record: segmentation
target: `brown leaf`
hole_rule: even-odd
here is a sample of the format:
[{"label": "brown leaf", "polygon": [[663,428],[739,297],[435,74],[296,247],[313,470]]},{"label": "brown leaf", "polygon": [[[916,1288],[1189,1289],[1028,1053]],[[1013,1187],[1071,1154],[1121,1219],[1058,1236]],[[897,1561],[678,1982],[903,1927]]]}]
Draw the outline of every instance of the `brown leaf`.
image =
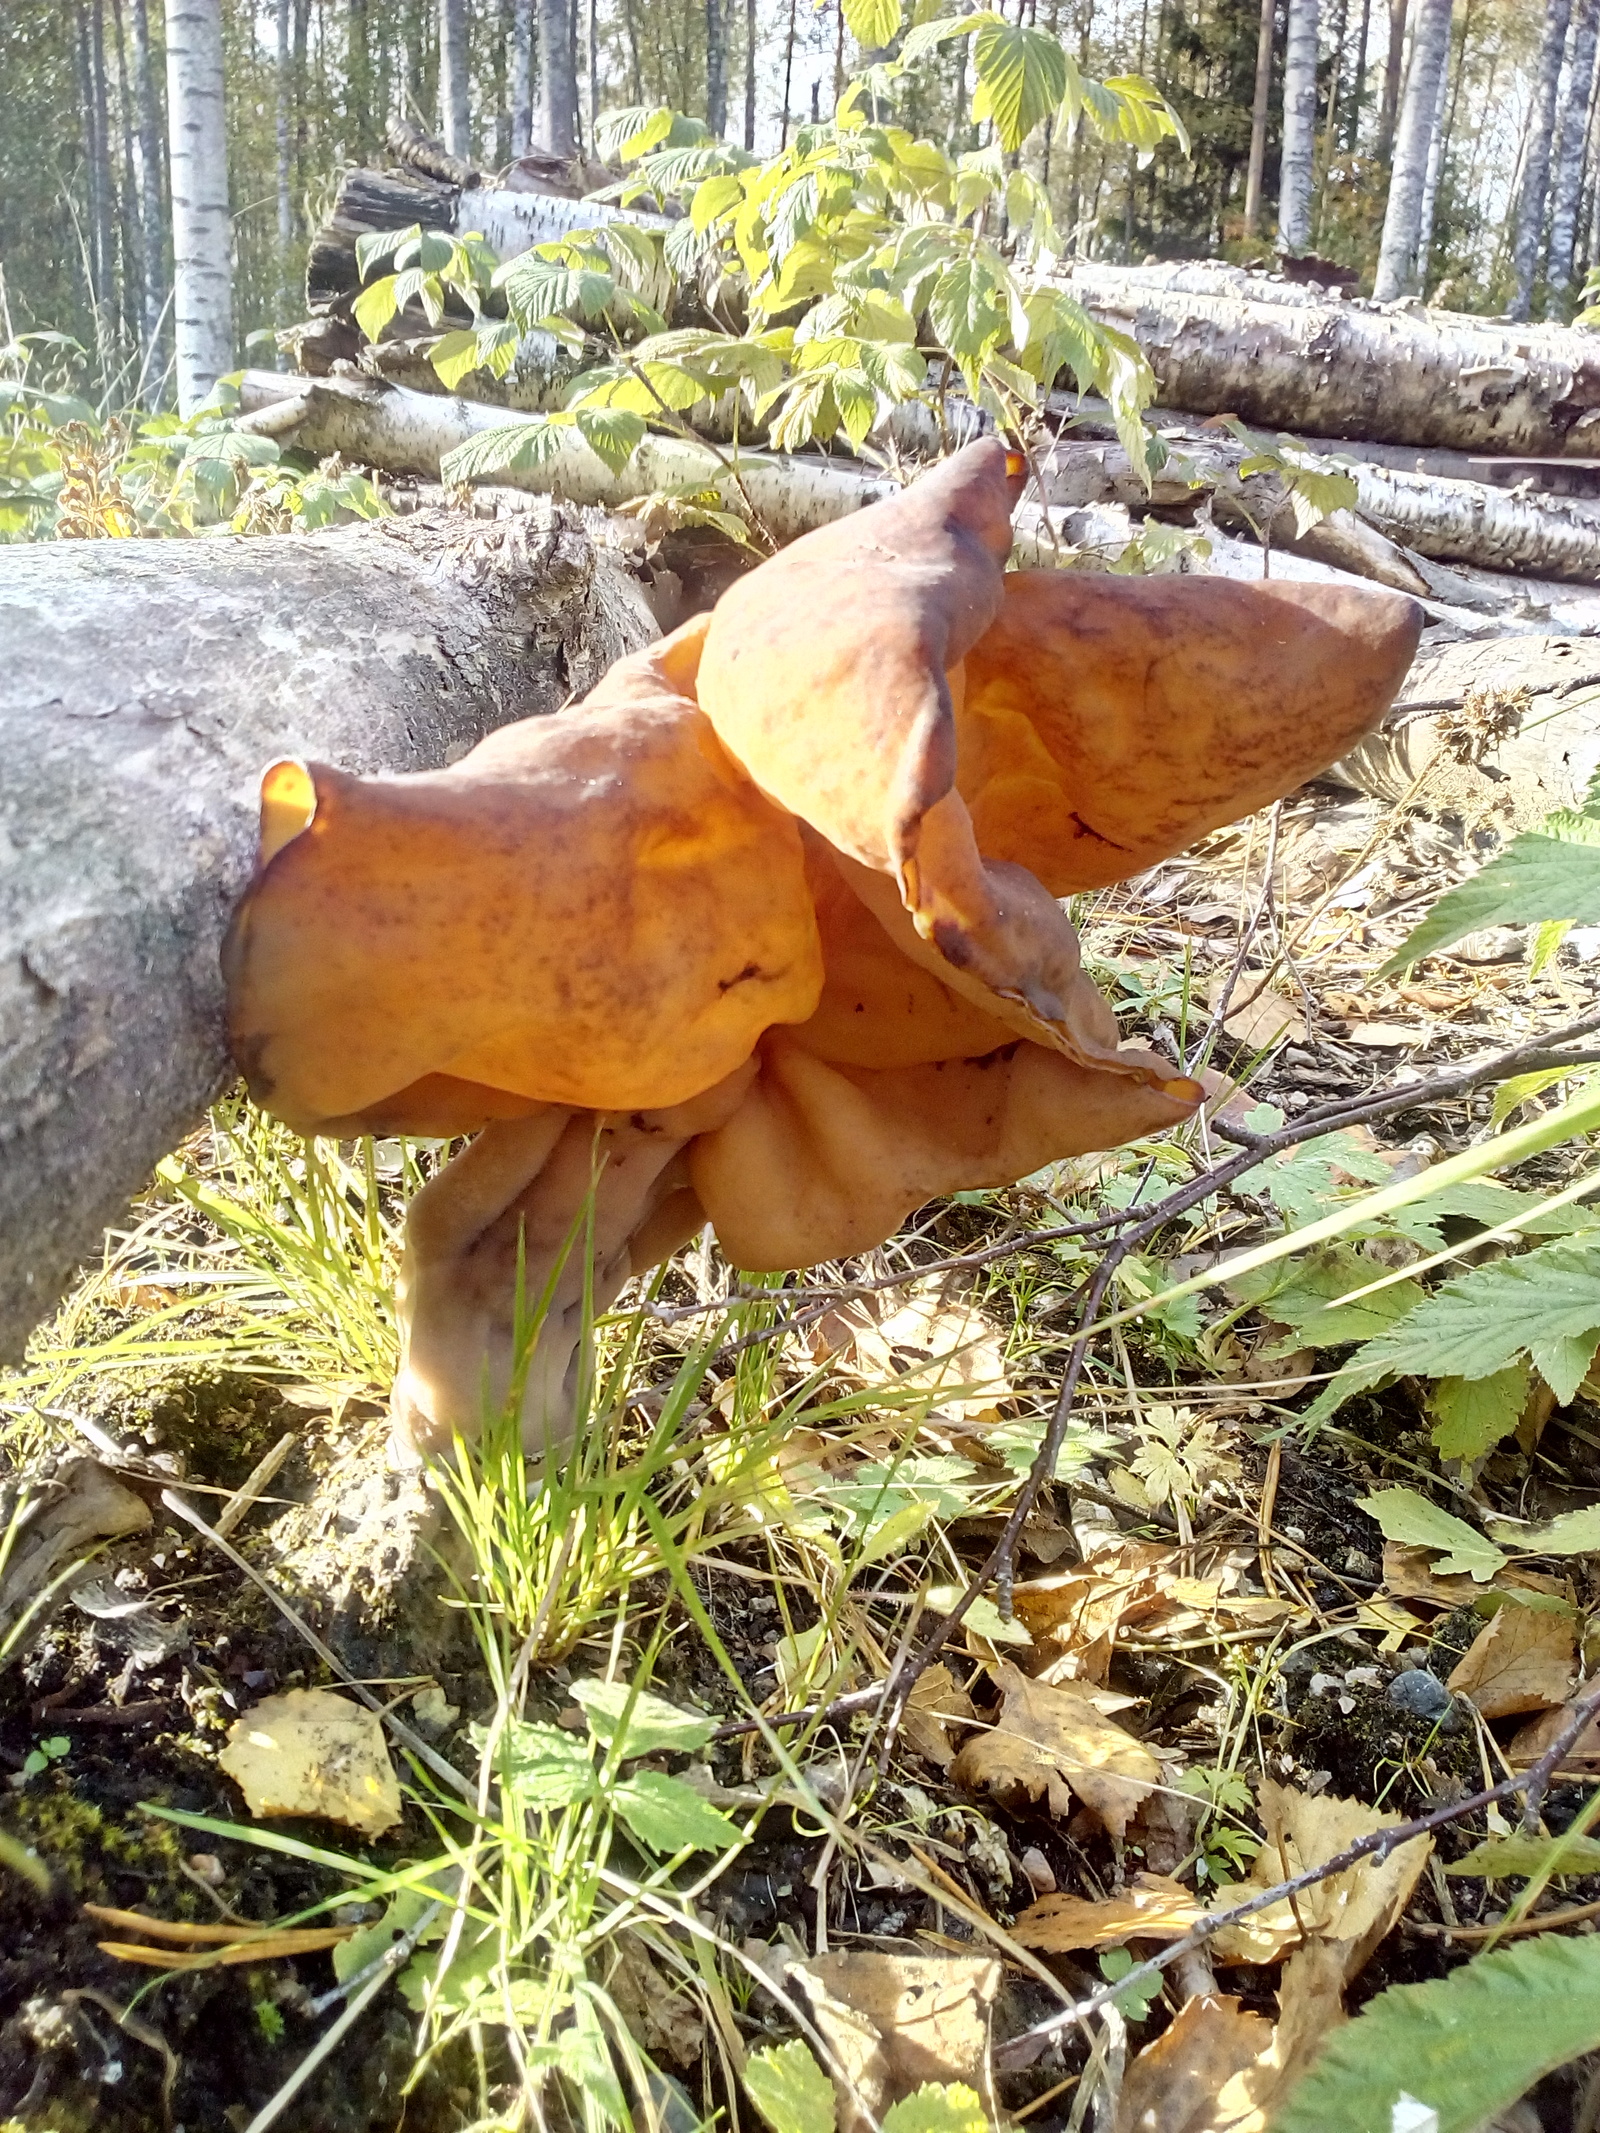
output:
[{"label": "brown leaf", "polygon": [[[1238,1043],[1253,1048],[1263,1048],[1289,1032],[1304,1032],[1304,1013],[1300,1006],[1271,991],[1254,992],[1254,981],[1247,979],[1241,988],[1242,1004],[1235,1006],[1224,1023],[1225,1032]],[[1224,978],[1213,984],[1211,1002],[1213,1008],[1221,998]]]},{"label": "brown leaf", "polygon": [[1134,1810],[1160,1780],[1160,1767],[1147,1749],[1097,1709],[1093,1692],[1074,1682],[1051,1686],[1031,1681],[1008,1661],[997,1661],[991,1669],[1005,1696],[998,1725],[966,1742],[950,1772],[955,1783],[1003,1796],[1020,1792],[1029,1799],[1045,1798],[1052,1813],[1063,1818],[1071,1812],[1074,1792],[1119,1841]]},{"label": "brown leaf", "polygon": [[58,1566],[95,1541],[149,1528],[153,1516],[144,1500],[93,1459],[84,1456],[64,1463],[31,1520],[19,1517],[15,1525],[15,1545],[0,1588],[0,1629],[47,1585]]},{"label": "brown leaf", "polygon": [[929,1391],[941,1412],[959,1417],[978,1416],[1013,1395],[1005,1364],[1005,1339],[980,1314],[970,1299],[944,1283],[922,1287],[897,1300],[882,1294],[853,1299],[835,1308],[802,1338],[811,1357],[873,1384]]},{"label": "brown leaf", "polygon": [[[1382,1555],[1385,1588],[1396,1598],[1418,1601],[1450,1610],[1484,1597],[1486,1589],[1466,1574],[1439,1576],[1429,1568],[1431,1550],[1387,1541]],[[1561,1599],[1569,1598],[1566,1579],[1510,1567],[1498,1574],[1488,1591],[1524,1591]]]},{"label": "brown leaf", "polygon": [[[1401,1845],[1380,1864],[1367,1858],[1217,1934],[1211,1943],[1214,1955],[1224,1962],[1271,1963],[1305,1938],[1338,1943],[1342,1981],[1352,1979],[1398,1916],[1432,1850],[1431,1838],[1417,1837]],[[1238,1893],[1241,1898],[1330,1860],[1359,1838],[1400,1823],[1403,1818],[1380,1813],[1361,1802],[1306,1794],[1263,1778],[1259,1802],[1268,1837]]]},{"label": "brown leaf", "polygon": [[1065,1894],[1046,1895],[1019,1914],[1011,1930],[1019,1944],[1049,1953],[1121,1944],[1131,1939],[1172,1939],[1187,1931],[1202,1916],[1202,1907],[1191,1892],[1166,1876],[1142,1873],[1122,1892],[1097,1902]]},{"label": "brown leaf", "polygon": [[1001,1977],[1000,1962],[989,1958],[913,1957],[855,1951],[837,1952],[787,1966],[786,1977],[803,1988],[818,2026],[845,2079],[836,2081],[840,2133],[860,2133],[890,2106],[928,2083],[965,2083],[977,2092],[992,2123],[999,2116],[989,2059],[991,2012]]},{"label": "brown leaf", "polygon": [[400,1790],[377,1715],[333,1691],[295,1690],[265,1699],[232,1726],[219,1765],[240,1786],[251,1814],[261,1817],[317,1816],[338,1822],[377,1838],[401,1819]]},{"label": "brown leaf", "polygon": [[1508,1601],[1495,1612],[1449,1677],[1448,1688],[1468,1696],[1485,1720],[1562,1705],[1570,1692],[1576,1661],[1575,1619],[1570,1614],[1530,1608]]},{"label": "brown leaf", "polygon": [[940,1662],[929,1668],[915,1683],[902,1720],[903,1731],[919,1754],[943,1771],[955,1760],[956,1748],[950,1737],[950,1726],[968,1727],[976,1721],[969,1694],[956,1683],[948,1668]]},{"label": "brown leaf", "polygon": [[703,2012],[693,1997],[669,1982],[637,1935],[624,1929],[611,1944],[617,1960],[606,1986],[637,2042],[653,2057],[664,2054],[680,2067],[697,2065],[706,2044]]},{"label": "brown leaf", "polygon": [[1275,2028],[1266,2018],[1243,2009],[1237,1997],[1207,1995],[1190,1999],[1170,2026],[1135,2058],[1124,2079],[1115,2122],[1115,2133],[1241,2133],[1258,2114],[1250,2093],[1253,2073],[1271,2053]]},{"label": "brown leaf", "polygon": [[[1514,1769],[1524,1769],[1536,1762],[1553,1744],[1570,1719],[1570,1702],[1564,1708],[1546,1711],[1523,1726],[1514,1736],[1506,1752],[1508,1761]],[[1573,1776],[1600,1775],[1600,1717],[1589,1721],[1561,1762],[1558,1774]],[[1593,1685],[1580,1683],[1572,1701]]]}]

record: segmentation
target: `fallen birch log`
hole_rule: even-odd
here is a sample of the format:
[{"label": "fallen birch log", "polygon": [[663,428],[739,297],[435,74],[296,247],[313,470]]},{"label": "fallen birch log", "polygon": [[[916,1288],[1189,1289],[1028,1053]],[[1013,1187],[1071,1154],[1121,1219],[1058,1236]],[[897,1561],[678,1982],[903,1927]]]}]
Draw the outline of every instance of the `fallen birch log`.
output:
[{"label": "fallen birch log", "polygon": [[1417,308],[1329,300],[1300,285],[1274,285],[1269,299],[1254,280],[1240,296],[1227,276],[1188,268],[1120,268],[1079,261],[1064,282],[1101,321],[1132,334],[1152,365],[1162,403],[1190,413],[1231,412],[1251,424],[1330,437],[1519,454],[1591,454],[1600,442],[1600,336],[1564,327],[1515,325]]},{"label": "fallen birch log", "polygon": [[218,953],[227,920],[254,862],[260,772],[275,756],[300,753],[363,771],[441,767],[504,722],[556,708],[656,630],[637,587],[598,548],[576,514],[546,507],[512,526],[414,519],[307,537],[48,544],[9,550],[0,589],[0,1013],[0,1357],[11,1357],[149,1175],[230,1079]]}]

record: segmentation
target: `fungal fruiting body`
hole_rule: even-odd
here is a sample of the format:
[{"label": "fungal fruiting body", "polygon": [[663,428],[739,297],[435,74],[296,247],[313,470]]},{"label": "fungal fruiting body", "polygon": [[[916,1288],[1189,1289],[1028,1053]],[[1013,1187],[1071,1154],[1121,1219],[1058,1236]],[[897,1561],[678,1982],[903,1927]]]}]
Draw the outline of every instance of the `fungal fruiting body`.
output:
[{"label": "fungal fruiting body", "polygon": [[800,540],[732,586],[713,612],[618,664],[578,707],[502,729],[445,772],[368,780],[315,765],[273,765],[264,782],[262,864],[235,917],[226,952],[233,1048],[256,1099],[305,1133],[477,1134],[412,1203],[402,1281],[397,1427],[423,1451],[472,1435],[507,1396],[531,1303],[544,1311],[521,1391],[524,1443],[541,1452],[568,1432],[584,1316],[710,1221],[730,1262],[755,1271],[799,1268],[869,1250],[934,1196],[1010,1183],[1058,1157],[1114,1146],[1192,1115],[1202,1090],[1153,1054],[1122,1045],[1058,898],[1132,875],[1295,787],[1346,752],[1386,711],[1414,653],[1421,611],[1387,591],[1006,571],[1014,481],[998,441],[970,445],[896,497]]}]

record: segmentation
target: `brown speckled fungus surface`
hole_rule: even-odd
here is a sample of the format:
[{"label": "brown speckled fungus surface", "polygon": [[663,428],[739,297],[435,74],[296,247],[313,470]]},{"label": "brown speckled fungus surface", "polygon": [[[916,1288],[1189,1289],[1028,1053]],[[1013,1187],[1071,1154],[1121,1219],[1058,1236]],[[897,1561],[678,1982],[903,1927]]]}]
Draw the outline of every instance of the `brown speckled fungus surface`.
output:
[{"label": "brown speckled fungus surface", "polygon": [[1377,590],[1028,572],[1006,575],[1013,490],[1002,445],[971,445],[897,497],[803,538],[736,584],[709,615],[617,665],[581,705],[501,730],[444,773],[381,779],[286,762],[266,772],[260,869],[235,918],[227,949],[233,1047],[258,1102],[305,1133],[477,1134],[412,1205],[401,1291],[404,1354],[394,1402],[397,1425],[422,1450],[474,1433],[511,1382],[519,1248],[527,1297],[551,1296],[522,1399],[523,1441],[539,1452],[568,1433],[583,1313],[587,1198],[596,1308],[710,1221],[730,1262],[749,1269],[796,1269],[874,1247],[930,1197],[1011,1183],[1059,1157],[1108,1147],[1191,1116],[1202,1092],[1152,1054],[1120,1045],[1111,1011],[1081,972],[1077,938],[1057,898],[1134,874],[1298,785],[1344,753],[1386,710],[1414,653],[1421,614],[1406,598]]}]

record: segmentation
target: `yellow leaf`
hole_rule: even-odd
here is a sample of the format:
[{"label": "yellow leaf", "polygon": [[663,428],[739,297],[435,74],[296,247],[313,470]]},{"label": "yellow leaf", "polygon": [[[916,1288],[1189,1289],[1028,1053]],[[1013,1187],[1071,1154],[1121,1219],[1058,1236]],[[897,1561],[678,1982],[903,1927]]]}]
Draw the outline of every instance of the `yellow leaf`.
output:
[{"label": "yellow leaf", "polygon": [[1101,1712],[1087,1686],[1071,1681],[1053,1687],[1030,1680],[1008,1661],[997,1661],[991,1670],[1006,1699],[998,1725],[966,1742],[950,1772],[955,1783],[1001,1795],[1020,1793],[1031,1799],[1046,1798],[1051,1812],[1063,1818],[1071,1812],[1074,1793],[1120,1841],[1134,1811],[1160,1781],[1160,1766],[1145,1747]]},{"label": "yellow leaf", "polygon": [[316,1816],[341,1823],[371,1838],[381,1835],[401,1819],[400,1790],[377,1715],[329,1690],[296,1690],[264,1700],[232,1726],[219,1765],[242,1788],[250,1813],[259,1817]]},{"label": "yellow leaf", "polygon": [[1121,1944],[1131,1939],[1169,1939],[1179,1937],[1197,1922],[1203,1910],[1192,1893],[1164,1875],[1140,1874],[1122,1892],[1098,1902],[1063,1894],[1045,1895],[1020,1914],[1011,1929],[1014,1938],[1023,1946],[1051,1953]]},{"label": "yellow leaf", "polygon": [[1448,1687],[1469,1697],[1485,1720],[1561,1706],[1570,1692],[1576,1661],[1575,1619],[1572,1615],[1523,1606],[1509,1601],[1499,1607],[1450,1675]]}]

